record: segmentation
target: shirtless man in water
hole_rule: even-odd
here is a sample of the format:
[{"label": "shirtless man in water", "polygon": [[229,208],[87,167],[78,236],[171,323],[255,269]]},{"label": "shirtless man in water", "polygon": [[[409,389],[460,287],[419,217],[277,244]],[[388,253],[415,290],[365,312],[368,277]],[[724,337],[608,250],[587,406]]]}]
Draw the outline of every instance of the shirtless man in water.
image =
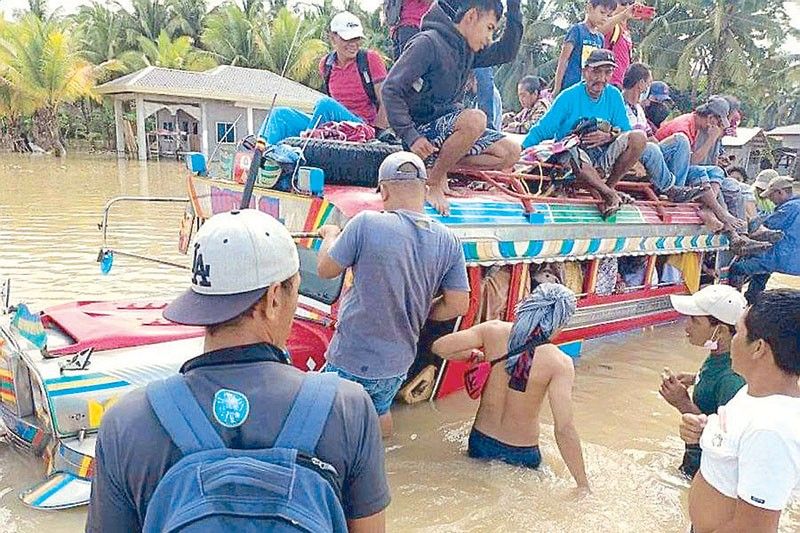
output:
[{"label": "shirtless man in water", "polygon": [[[469,439],[469,456],[476,458],[501,460],[511,464],[537,468],[541,461],[539,446],[540,422],[539,413],[546,393],[553,416],[555,439],[562,457],[580,489],[589,489],[579,437],[573,423],[572,396],[574,369],[572,359],[549,341],[570,319],[576,308],[575,294],[561,284],[543,283],[517,306],[515,323],[496,320],[482,323],[466,330],[447,335],[435,341],[432,347],[434,353],[448,360],[469,360],[476,350],[480,350],[482,359],[489,362],[495,361],[481,396],[480,404]],[[518,352],[523,346],[529,349],[506,358],[506,354]]]},{"label": "shirtless man in water", "polygon": [[731,400],[712,415],[683,414],[680,430],[682,439],[689,444],[699,443],[703,453],[699,472],[694,478],[689,495],[689,511],[693,533],[777,532],[781,514],[800,485],[800,340],[800,290],[780,289],[765,292],[738,322],[731,344],[732,367],[747,383]]}]

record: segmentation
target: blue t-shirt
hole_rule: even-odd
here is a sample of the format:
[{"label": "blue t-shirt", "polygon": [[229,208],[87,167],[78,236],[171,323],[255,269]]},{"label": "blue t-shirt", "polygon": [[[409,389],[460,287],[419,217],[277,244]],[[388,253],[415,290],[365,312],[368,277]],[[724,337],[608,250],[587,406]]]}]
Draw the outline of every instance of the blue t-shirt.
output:
[{"label": "blue t-shirt", "polygon": [[774,213],[764,219],[763,226],[773,230],[780,230],[784,232],[784,237],[769,250],[760,255],[753,257],[766,271],[786,273],[792,275],[800,275],[800,196],[796,196],[777,207]]},{"label": "blue t-shirt", "polygon": [[594,118],[606,120],[613,126],[623,131],[630,131],[631,127],[626,108],[621,92],[615,87],[608,84],[598,100],[592,100],[587,91],[585,82],[581,82],[560,93],[544,116],[530,129],[523,142],[524,149],[550,139],[562,139],[572,131],[582,118]]},{"label": "blue t-shirt", "polygon": [[601,33],[591,31],[585,23],[581,22],[571,26],[565,38],[565,43],[572,43],[573,49],[568,60],[561,86],[562,90],[566,89],[580,82],[582,77],[582,70],[585,62],[593,50],[604,48],[604,37]]},{"label": "blue t-shirt", "polygon": [[421,213],[401,210],[385,212],[361,212],[350,221],[329,251],[330,257],[343,267],[352,267],[354,276],[353,285],[344,296],[338,315],[338,324],[326,356],[331,364],[354,375],[369,379],[391,378],[406,374],[414,360],[420,331],[429,314],[433,298],[442,290],[469,291],[464,255],[460,242],[447,227]]}]

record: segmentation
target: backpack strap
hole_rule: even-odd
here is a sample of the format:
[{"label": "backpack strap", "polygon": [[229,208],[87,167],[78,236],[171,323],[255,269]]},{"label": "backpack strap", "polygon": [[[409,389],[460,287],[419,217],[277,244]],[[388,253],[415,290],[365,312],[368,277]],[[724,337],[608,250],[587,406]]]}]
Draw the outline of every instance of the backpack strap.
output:
[{"label": "backpack strap", "polygon": [[181,374],[164,379],[149,383],[146,390],[148,400],[160,423],[170,437],[172,441],[180,450],[184,456],[205,450],[225,448],[225,444],[203,411]]},{"label": "backpack strap", "polygon": [[327,372],[323,373],[307,373],[295,398],[289,414],[275,442],[274,447],[295,449],[309,455],[313,455],[332,407],[338,386],[338,374]]},{"label": "backpack strap", "polygon": [[370,72],[367,51],[363,49],[359,49],[356,58],[358,71],[365,91],[371,102],[376,109],[377,110],[379,106],[374,84]]},{"label": "backpack strap", "polygon": [[330,52],[326,57],[323,66],[323,79],[322,92],[330,97],[329,82],[331,75],[334,63],[336,59],[336,52]]}]

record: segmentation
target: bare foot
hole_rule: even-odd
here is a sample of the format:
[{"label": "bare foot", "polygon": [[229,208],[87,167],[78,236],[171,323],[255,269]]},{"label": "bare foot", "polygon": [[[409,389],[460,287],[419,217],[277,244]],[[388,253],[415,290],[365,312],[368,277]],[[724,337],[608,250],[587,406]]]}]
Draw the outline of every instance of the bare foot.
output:
[{"label": "bare foot", "polygon": [[449,216],[449,203],[444,194],[444,187],[440,186],[430,186],[426,195],[426,199],[437,212],[444,216]]},{"label": "bare foot", "polygon": [[746,228],[746,222],[730,214],[726,215],[722,221],[726,227],[737,231]]}]

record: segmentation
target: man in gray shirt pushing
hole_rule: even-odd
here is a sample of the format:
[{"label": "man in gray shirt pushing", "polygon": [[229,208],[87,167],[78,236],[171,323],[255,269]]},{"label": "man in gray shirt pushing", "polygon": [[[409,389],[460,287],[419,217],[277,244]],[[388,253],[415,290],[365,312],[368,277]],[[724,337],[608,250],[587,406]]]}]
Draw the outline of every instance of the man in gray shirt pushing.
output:
[{"label": "man in gray shirt pushing", "polygon": [[398,152],[386,158],[379,170],[379,185],[385,211],[379,212],[363,212],[352,218],[342,232],[337,226],[326,225],[319,229],[323,240],[318,259],[318,274],[324,278],[334,278],[348,268],[353,268],[354,284],[344,296],[338,317],[338,326],[327,352],[327,371],[337,372],[341,377],[360,383],[371,397],[379,416],[384,438],[392,433],[390,407],[414,360],[420,332],[426,320],[445,321],[466,313],[469,301],[469,286],[461,243],[447,227],[425,215],[426,171],[421,159],[411,152]]}]

